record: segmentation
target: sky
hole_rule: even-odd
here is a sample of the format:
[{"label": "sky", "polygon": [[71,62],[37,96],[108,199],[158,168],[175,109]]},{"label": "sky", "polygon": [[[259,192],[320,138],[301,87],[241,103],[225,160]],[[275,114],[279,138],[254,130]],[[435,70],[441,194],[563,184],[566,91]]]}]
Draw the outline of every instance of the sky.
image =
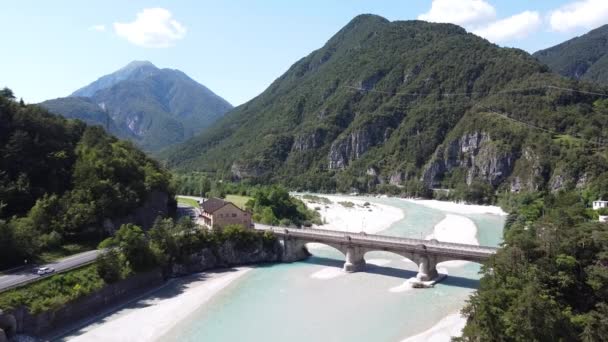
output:
[{"label": "sky", "polygon": [[319,0],[145,1],[136,0],[72,1],[63,0],[45,1],[21,0],[4,3],[0,11],[0,29],[3,33],[3,48],[0,54],[0,87],[7,86],[28,103],[66,96],[104,75],[112,72],[135,60],[148,60],[160,68],[179,69],[235,105],[243,104],[263,91],[296,61],[322,46],[334,34],[358,14],[373,13],[391,20],[419,20],[454,23],[501,46],[521,48],[531,53],[554,45],[608,23],[608,0]]}]

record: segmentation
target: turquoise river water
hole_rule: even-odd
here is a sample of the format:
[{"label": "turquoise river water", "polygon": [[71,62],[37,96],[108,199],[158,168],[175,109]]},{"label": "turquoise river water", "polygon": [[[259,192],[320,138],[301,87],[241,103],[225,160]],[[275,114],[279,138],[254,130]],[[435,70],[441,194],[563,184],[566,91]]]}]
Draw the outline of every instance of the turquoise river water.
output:
[{"label": "turquoise river water", "polygon": [[[394,254],[385,252],[369,252],[365,259],[384,259],[383,266],[368,264],[365,272],[346,274],[334,278],[320,279],[311,276],[317,272],[332,267],[341,268],[344,257],[339,252],[328,247],[311,249],[314,256],[303,262],[257,267],[233,283],[169,333],[163,340],[188,341],[361,341],[399,341],[428,329],[444,317],[460,310],[471,293],[478,285],[479,264],[472,263],[448,268],[449,277],[431,289],[416,289],[391,293],[390,289],[403,284],[406,279],[415,276],[415,265]],[[432,233],[433,227],[445,217],[445,212],[392,198],[356,198],[393,206],[403,210],[405,218],[393,224],[380,234],[418,238]],[[481,245],[497,246],[501,240],[504,217],[487,214],[458,214],[472,219],[477,227],[477,239]]]}]

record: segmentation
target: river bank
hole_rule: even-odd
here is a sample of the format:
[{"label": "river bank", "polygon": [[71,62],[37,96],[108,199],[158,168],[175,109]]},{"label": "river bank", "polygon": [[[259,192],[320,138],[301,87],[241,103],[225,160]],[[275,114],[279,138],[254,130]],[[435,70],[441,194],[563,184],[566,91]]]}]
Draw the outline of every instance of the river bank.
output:
[{"label": "river bank", "polygon": [[[436,239],[444,242],[461,243],[475,245],[480,245],[477,237],[478,231],[477,227],[473,221],[461,214],[488,214],[502,216],[508,215],[500,207],[494,206],[471,205],[453,202],[446,202],[434,200],[426,200],[404,199],[404,201],[447,212],[444,219],[434,226],[433,233],[426,236],[425,239]],[[429,329],[417,335],[406,338],[403,342],[423,342],[427,341],[440,342],[446,342],[450,341],[452,337],[458,337],[462,335],[462,330],[466,324],[466,318],[458,313],[453,313],[443,318]],[[447,275],[449,273],[448,269],[455,267],[462,267],[470,263],[466,261],[448,261],[437,264],[438,271]],[[457,213],[462,215],[452,214]]]},{"label": "river bank", "polygon": [[333,195],[314,195],[326,199],[331,202],[323,203],[319,203],[313,200],[305,199],[302,195],[296,194],[306,204],[309,209],[316,210],[320,213],[325,224],[318,226],[314,224],[314,228],[321,229],[335,230],[353,232],[377,233],[388,228],[395,222],[404,218],[404,212],[398,208],[370,201],[345,196]]},{"label": "river bank", "polygon": [[119,309],[114,313],[108,316],[96,318],[96,322],[81,329],[64,338],[65,341],[151,341],[158,340],[173,327],[188,316],[222,290],[251,270],[251,267],[238,267],[233,269],[211,271],[171,280],[159,289]]}]

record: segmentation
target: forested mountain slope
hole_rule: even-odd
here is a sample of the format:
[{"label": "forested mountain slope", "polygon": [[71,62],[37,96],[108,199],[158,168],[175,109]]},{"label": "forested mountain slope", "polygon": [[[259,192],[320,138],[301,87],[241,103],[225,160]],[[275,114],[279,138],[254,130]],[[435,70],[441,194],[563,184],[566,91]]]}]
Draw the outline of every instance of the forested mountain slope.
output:
[{"label": "forested mountain slope", "polygon": [[[46,101],[40,104],[53,112],[71,118],[77,118],[91,124],[96,124],[109,128],[110,132],[122,138],[129,139],[148,151],[156,151],[176,143],[182,142],[196,134],[217,120],[232,107],[229,103],[179,70],[157,68],[150,62],[135,61],[114,73],[102,77],[89,85],[74,92],[70,97]],[[107,121],[108,115],[111,121]]]},{"label": "forested mountain slope", "polygon": [[606,154],[603,145],[607,137],[608,103],[599,96],[546,87],[547,85],[599,92],[606,91],[560,78],[524,51],[499,47],[454,25],[411,21],[391,22],[375,15],[362,15],[355,18],[322,47],[296,63],[259,96],[230,112],[201,135],[163,153],[168,165],[178,170],[211,172],[221,178],[253,179],[264,182],[281,182],[293,188],[332,191],[372,191],[392,185],[402,186],[401,191],[413,193],[422,188],[439,187],[480,187],[482,192],[492,193],[494,189],[521,190],[558,189],[583,185],[606,169]]},{"label": "forested mountain slope", "polygon": [[82,121],[91,126],[102,126],[110,133],[118,137],[135,139],[137,137],[124,125],[119,126],[112,118],[109,113],[91,99],[86,97],[65,97],[46,101],[40,104],[45,108],[52,113],[60,113],[63,117],[71,119],[77,119]]},{"label": "forested mountain slope", "polygon": [[535,52],[533,55],[543,63],[547,64],[553,71],[567,77],[575,79],[582,79],[600,83],[605,85],[608,84],[608,25],[604,25],[585,34],[549,48]]},{"label": "forested mountain slope", "polygon": [[58,248],[65,243],[98,242],[109,233],[111,220],[120,220],[134,213],[152,198],[161,198],[159,205],[150,215],[152,221],[159,213],[166,213],[172,197],[169,187],[170,175],[155,162],[128,142],[119,140],[107,134],[99,127],[89,127],[79,121],[65,119],[51,114],[37,105],[21,105],[9,97],[0,95],[0,268],[22,263],[24,259],[34,260],[40,252]]}]

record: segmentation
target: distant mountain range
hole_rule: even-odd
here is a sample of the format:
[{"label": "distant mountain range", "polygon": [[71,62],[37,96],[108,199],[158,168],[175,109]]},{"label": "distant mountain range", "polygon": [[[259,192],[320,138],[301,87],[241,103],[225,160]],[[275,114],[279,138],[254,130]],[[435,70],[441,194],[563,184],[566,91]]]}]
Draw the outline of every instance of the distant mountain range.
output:
[{"label": "distant mountain range", "polygon": [[601,143],[608,141],[608,114],[598,96],[557,89],[564,88],[605,92],[602,88],[567,80],[555,74],[529,54],[519,49],[501,48],[455,25],[410,21],[389,21],[376,15],[362,15],[355,18],[322,47],[297,62],[257,97],[231,111],[198,136],[160,153],[169,166],[182,171],[203,171],[229,178],[282,183],[294,189],[335,191],[369,191],[388,186],[399,187],[415,195],[415,189],[437,187],[459,188],[493,194],[496,189],[515,191],[555,190],[583,186],[604,171],[596,165],[607,165],[606,156],[589,147],[588,142]]},{"label": "distant mountain range", "polygon": [[546,64],[555,72],[570,78],[586,80],[608,85],[608,25],[604,25],[585,34],[544,50],[537,51],[533,55],[540,61]]},{"label": "distant mountain range", "polygon": [[76,91],[68,97],[45,101],[40,104],[50,111],[66,117],[80,119],[90,124],[103,126],[113,134],[121,138],[132,140],[144,149],[153,152],[186,140],[210,125],[232,108],[230,104],[207,88],[193,80],[179,70],[161,69],[146,61],[134,61],[116,72],[102,77],[90,84]]}]

